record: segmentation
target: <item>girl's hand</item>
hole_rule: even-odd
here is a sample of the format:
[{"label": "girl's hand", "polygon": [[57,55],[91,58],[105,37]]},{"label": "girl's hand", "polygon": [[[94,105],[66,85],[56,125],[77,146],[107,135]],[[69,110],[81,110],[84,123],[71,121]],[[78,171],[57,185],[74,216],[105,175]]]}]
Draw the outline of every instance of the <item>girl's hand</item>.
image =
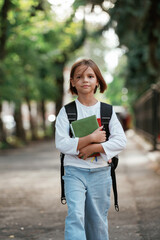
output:
[{"label": "girl's hand", "polygon": [[79,153],[78,157],[83,158],[83,160],[86,160],[88,156],[95,152],[94,145],[95,144],[91,144],[83,148],[79,151]]},{"label": "girl's hand", "polygon": [[112,159],[108,160],[109,165],[111,162],[112,164]]},{"label": "girl's hand", "polygon": [[105,142],[106,140],[106,131],[102,130],[103,128],[103,126],[100,127],[94,131],[91,135],[92,139],[92,142],[101,143],[101,142]]}]

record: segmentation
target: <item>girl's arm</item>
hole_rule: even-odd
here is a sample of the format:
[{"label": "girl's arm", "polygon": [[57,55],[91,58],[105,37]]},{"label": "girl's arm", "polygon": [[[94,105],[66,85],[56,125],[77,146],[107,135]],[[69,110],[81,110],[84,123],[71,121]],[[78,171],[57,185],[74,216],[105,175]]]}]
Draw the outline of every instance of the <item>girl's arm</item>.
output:
[{"label": "girl's arm", "polygon": [[105,153],[101,153],[101,155],[105,161],[107,161],[120,153],[126,146],[127,141],[126,138],[124,131],[114,111],[114,109],[112,115],[110,122],[109,123],[109,128],[110,134],[109,139],[105,142],[101,143],[101,144],[103,148]]},{"label": "girl's arm", "polygon": [[69,135],[69,123],[67,115],[64,106],[60,111],[57,117],[55,128],[56,126],[55,140],[56,148],[61,152],[65,154],[78,155],[79,153],[79,149],[81,149],[92,143],[96,142],[101,143],[99,142],[104,142],[106,139],[106,132],[104,131],[102,131],[102,127],[101,127],[96,130],[91,134],[87,136],[80,138],[71,138]]},{"label": "girl's arm", "polygon": [[87,146],[81,149],[80,150],[78,157],[83,157],[83,160],[86,160],[86,158],[95,152],[104,153],[105,153],[103,148],[101,144],[97,143],[98,144],[90,144]]},{"label": "girl's arm", "polygon": [[103,126],[100,127],[91,134],[87,136],[79,138],[77,149],[78,150],[79,150],[87,146],[92,143],[100,143],[106,141],[106,132],[104,131],[102,131]]},{"label": "girl's arm", "polygon": [[71,138],[69,135],[69,123],[67,115],[64,106],[60,111],[56,119],[56,123],[55,126],[56,130],[55,135],[55,144],[57,149],[61,152],[65,154],[76,155],[80,154],[79,153],[79,151],[77,151],[77,149],[79,138]]},{"label": "girl's arm", "polygon": [[79,157],[83,157],[84,160],[93,153],[95,152],[99,152],[105,161],[109,162],[111,158],[112,158],[117,155],[125,148],[126,144],[126,139],[125,134],[121,125],[114,111],[113,112],[109,125],[110,135],[108,140],[104,142],[97,144],[91,144],[79,150]]}]

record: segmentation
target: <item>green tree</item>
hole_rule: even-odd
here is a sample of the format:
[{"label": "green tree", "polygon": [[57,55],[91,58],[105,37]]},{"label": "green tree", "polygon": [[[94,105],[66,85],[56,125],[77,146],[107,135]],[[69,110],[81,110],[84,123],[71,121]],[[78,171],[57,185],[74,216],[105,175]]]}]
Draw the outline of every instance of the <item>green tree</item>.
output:
[{"label": "green tree", "polygon": [[160,4],[159,0],[147,0],[143,1],[134,0],[136,1],[128,0],[93,0],[95,1],[89,0],[86,1],[82,0],[75,0],[74,6],[84,5],[83,6],[87,4],[91,6],[91,13],[97,5],[100,6],[103,11],[107,12],[110,16],[110,21],[108,22],[93,35],[98,36],[102,34],[105,29],[114,28],[116,33],[119,37],[120,47],[125,49],[127,58],[127,68],[125,68],[124,76],[125,78],[125,85],[130,91],[130,99],[134,100],[139,96],[147,89],[149,88],[151,84],[159,81],[160,69],[160,36],[159,32],[160,26]]},{"label": "green tree", "polygon": [[[1,90],[0,95],[1,97],[0,102],[2,107],[2,100],[13,101],[15,105],[16,135],[24,140],[25,140],[25,133],[23,128],[21,110],[21,106],[22,102],[26,101],[30,111],[30,100],[41,100],[42,90],[42,80],[44,81],[43,94],[44,96],[44,89],[48,89],[46,96],[47,99],[51,99],[51,95],[54,101],[54,89],[55,85],[52,76],[53,72],[51,69],[50,59],[47,55],[47,48],[44,43],[42,27],[42,23],[47,27],[51,25],[46,16],[46,10],[49,8],[47,4],[45,9],[43,5],[42,6],[43,1],[29,1],[2,1],[1,4],[1,39],[0,43],[1,55],[0,61],[1,79]],[[32,133],[32,137],[35,138],[35,134],[34,129],[35,129],[34,122],[30,113],[30,122]],[[5,132],[1,122],[0,127],[3,138],[1,138],[4,142],[5,138]],[[50,77],[43,76],[42,71],[47,73]],[[51,94],[51,90],[53,90],[52,94]],[[46,31],[44,27],[44,31]]]},{"label": "green tree", "polygon": [[[1,51],[0,66],[1,75],[0,104],[0,109],[2,112],[2,102],[5,100],[15,102],[15,107],[16,135],[24,140],[25,140],[25,133],[23,127],[22,121],[21,106],[24,101],[28,104],[28,108],[30,112],[30,123],[32,134],[32,138],[36,138],[36,126],[31,114],[31,101],[33,100],[37,101],[42,117],[42,126],[45,132],[45,105],[47,100],[56,101],[56,112],[58,112],[62,104],[63,92],[63,70],[68,60],[76,49],[82,46],[86,37],[85,22],[84,20],[78,22],[73,20],[75,16],[75,12],[64,22],[58,22],[53,14],[50,10],[50,6],[44,1],[40,0],[32,1],[6,0],[8,1],[0,1],[0,15],[1,19],[0,30],[0,47]],[[0,122],[1,141],[6,139],[2,120]]]},{"label": "green tree", "polygon": [[[8,36],[8,32],[9,24],[7,19],[8,13],[10,9],[12,6],[12,4],[10,0],[6,0],[6,1],[3,2],[2,0],[0,3],[1,7],[0,14],[0,71],[1,75],[0,84],[1,86],[3,84],[3,80],[2,77],[4,76],[2,71],[1,62],[3,62],[4,59],[6,55],[6,44]],[[2,110],[2,98],[3,100],[2,93],[3,93],[1,89],[0,94],[0,141],[6,141],[6,136],[4,128],[1,114]]]},{"label": "green tree", "polygon": [[141,2],[139,1],[123,0],[115,2],[115,7],[109,11],[111,17],[109,25],[114,28],[118,36],[119,36],[120,46],[126,48],[126,54],[128,59],[126,79],[126,86],[132,90],[137,92],[136,97],[143,93],[147,89],[149,88],[152,83],[156,83],[159,79],[160,71],[160,37],[159,33],[160,25],[160,2],[157,0],[154,1],[148,0]]}]

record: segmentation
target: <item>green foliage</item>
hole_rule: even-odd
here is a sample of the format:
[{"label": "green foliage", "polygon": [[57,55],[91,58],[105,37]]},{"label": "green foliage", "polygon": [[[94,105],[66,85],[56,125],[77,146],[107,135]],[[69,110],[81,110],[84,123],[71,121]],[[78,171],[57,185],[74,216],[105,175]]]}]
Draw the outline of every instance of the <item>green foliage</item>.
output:
[{"label": "green foliage", "polygon": [[[48,45],[44,42],[43,33],[47,28],[51,28],[51,22],[47,20],[44,12],[36,10],[33,15],[33,8],[38,5],[39,1],[23,1],[12,1],[13,6],[8,13],[7,17],[8,21],[8,34],[6,40],[6,44],[5,48],[6,54],[4,59],[0,61],[1,81],[1,89],[0,91],[1,101],[5,100],[12,101],[16,103],[24,101],[26,98],[30,100],[34,99],[35,100],[41,99],[41,98],[54,100],[54,95],[55,87],[51,61],[53,60],[48,56]],[[41,73],[45,71],[45,76]],[[44,86],[42,88],[42,81]]]},{"label": "green foliage", "polygon": [[114,8],[109,11],[111,17],[109,26],[114,27],[119,37],[120,42],[120,46],[126,48],[126,53],[128,60],[127,70],[126,75],[126,86],[133,91],[137,91],[135,97],[136,97],[143,93],[147,89],[149,88],[152,83],[159,81],[160,69],[160,35],[158,34],[160,27],[160,2],[157,0],[154,1],[148,0],[141,2],[137,0],[136,1],[126,0],[117,1]]},{"label": "green foliage", "polygon": [[[148,0],[142,1],[134,0],[122,0],[118,1],[112,0],[97,0],[91,1],[75,0],[74,5],[78,6],[88,4],[91,6],[91,11],[94,11],[94,7],[98,5],[105,11],[110,14],[110,21],[106,25],[94,32],[92,36],[100,36],[103,32],[109,28],[114,28],[119,38],[120,43],[120,47],[124,48],[126,52],[127,60],[127,66],[124,70],[123,78],[122,81],[129,90],[130,100],[134,101],[137,97],[141,95],[144,91],[150,87],[150,85],[159,81],[160,71],[160,36],[159,32],[160,26],[160,0]],[[115,4],[111,8],[107,7],[107,3]],[[116,75],[115,77],[120,79],[122,78]],[[115,82],[111,83],[115,85]]]},{"label": "green foliage", "polygon": [[[75,48],[79,47],[84,39],[81,39],[81,30],[83,27],[83,22],[74,22],[73,20],[74,14],[71,15],[66,22],[57,22],[54,16],[50,11],[48,4],[39,5],[43,1],[35,0],[37,1],[29,0],[28,1],[22,0],[10,0],[11,4],[6,16],[7,18],[7,34],[5,40],[6,41],[5,48],[5,57],[0,60],[0,73],[1,77],[0,82],[1,86],[0,91],[0,101],[6,100],[15,102],[17,104],[26,100],[49,100],[56,101],[59,94],[59,90],[55,80],[62,78],[62,85],[63,83],[63,68],[66,62],[70,57]],[[4,2],[0,0],[1,11]],[[2,35],[1,31],[0,38]]]},{"label": "green foliage", "polygon": [[[126,59],[125,55],[123,55],[120,60],[118,65],[115,71],[113,80],[112,82],[108,84],[108,86],[107,90],[106,95],[110,102],[114,105],[126,105],[126,101],[124,101],[123,96],[124,96],[123,91],[125,83],[125,77],[123,73],[125,68],[126,68]],[[126,92],[126,96],[128,99],[128,95]],[[128,100],[127,98],[126,100]],[[126,90],[127,92],[127,89]]]}]

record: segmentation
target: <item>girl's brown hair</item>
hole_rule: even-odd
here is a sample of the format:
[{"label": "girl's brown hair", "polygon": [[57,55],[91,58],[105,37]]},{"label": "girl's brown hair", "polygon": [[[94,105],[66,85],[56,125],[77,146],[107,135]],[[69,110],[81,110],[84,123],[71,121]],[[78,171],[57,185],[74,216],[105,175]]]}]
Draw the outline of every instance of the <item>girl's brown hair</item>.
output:
[{"label": "girl's brown hair", "polygon": [[[74,78],[74,74],[77,67],[78,68],[80,66],[84,66],[88,67],[86,69],[89,67],[91,67],[95,74],[97,78],[99,85],[100,89],[100,93],[102,93],[107,89],[107,85],[101,73],[99,68],[98,67],[95,62],[90,59],[84,59],[80,60],[74,63],[71,69],[70,76],[70,86],[69,90],[70,90],[72,94],[78,94],[76,88],[72,86],[71,82],[71,78],[72,79]],[[97,88],[96,86],[95,93],[97,89]]]}]

